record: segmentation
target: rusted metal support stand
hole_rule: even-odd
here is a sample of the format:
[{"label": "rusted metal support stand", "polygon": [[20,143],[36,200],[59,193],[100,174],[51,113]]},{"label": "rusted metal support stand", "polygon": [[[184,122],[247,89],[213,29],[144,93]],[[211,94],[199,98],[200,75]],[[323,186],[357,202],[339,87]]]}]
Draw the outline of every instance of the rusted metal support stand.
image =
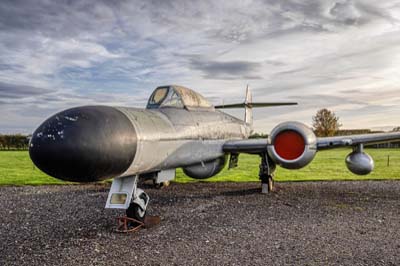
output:
[{"label": "rusted metal support stand", "polygon": [[134,232],[138,230],[145,225],[144,224],[144,223],[139,221],[135,219],[124,216],[125,217],[117,217],[117,227],[116,231],[118,232],[125,233]]},{"label": "rusted metal support stand", "polygon": [[153,216],[147,215],[144,220],[144,222],[139,221],[135,219],[125,216],[121,217],[117,217],[117,227],[116,232],[126,233],[138,231],[141,228],[150,228],[159,224],[161,220],[162,219],[158,216]]}]

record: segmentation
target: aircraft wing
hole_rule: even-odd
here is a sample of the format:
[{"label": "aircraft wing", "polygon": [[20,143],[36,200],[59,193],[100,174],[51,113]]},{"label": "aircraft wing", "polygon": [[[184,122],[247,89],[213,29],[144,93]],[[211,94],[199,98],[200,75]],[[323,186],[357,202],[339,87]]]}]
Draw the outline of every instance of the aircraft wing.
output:
[{"label": "aircraft wing", "polygon": [[[325,137],[321,137],[316,139],[316,150],[323,150],[336,148],[348,146],[356,146],[360,144],[370,145],[389,142],[400,141],[400,132],[394,132],[392,133],[381,133],[371,134],[351,135],[345,136]],[[246,139],[244,140],[231,140],[226,142],[223,147],[224,152],[235,153],[240,153],[259,154],[265,152],[270,144],[269,139]]]},{"label": "aircraft wing", "polygon": [[253,139],[235,140],[231,140],[226,142],[223,146],[224,153],[225,152],[234,153],[243,153],[256,154],[260,154],[266,151],[267,149],[268,143],[268,139]]},{"label": "aircraft wing", "polygon": [[396,141],[400,141],[400,132],[368,134],[317,138],[311,129],[305,125],[297,122],[285,122],[273,129],[268,139],[259,139],[231,140],[226,142],[223,147],[223,151],[231,154],[230,164],[230,168],[237,166],[237,155],[240,153],[259,154],[263,158],[262,163],[264,163],[263,167],[269,167],[265,158],[267,154],[269,163],[277,164],[286,169],[298,169],[302,168],[311,162],[314,158],[317,151],[347,146],[352,146],[353,150],[345,159],[346,165],[349,170],[355,174],[361,175],[365,175],[371,172],[375,166],[372,157],[365,153],[362,146]]},{"label": "aircraft wing", "polygon": [[369,145],[383,143],[396,141],[400,141],[400,132],[393,132],[391,133],[383,133],[369,134],[355,135],[343,136],[329,137],[317,138],[317,149],[320,150],[328,149],[346,146],[355,146],[359,144],[364,144]]}]

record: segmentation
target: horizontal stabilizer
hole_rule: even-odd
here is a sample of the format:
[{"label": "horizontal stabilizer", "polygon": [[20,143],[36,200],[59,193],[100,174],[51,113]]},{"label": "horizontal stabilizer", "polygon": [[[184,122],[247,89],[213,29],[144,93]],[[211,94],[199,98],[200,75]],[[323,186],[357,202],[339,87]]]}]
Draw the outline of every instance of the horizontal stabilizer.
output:
[{"label": "horizontal stabilizer", "polygon": [[292,105],[296,105],[299,103],[295,102],[260,102],[256,103],[252,102],[253,103],[244,103],[230,104],[213,106],[217,109],[239,108],[250,107],[248,108],[266,107],[283,106]]}]

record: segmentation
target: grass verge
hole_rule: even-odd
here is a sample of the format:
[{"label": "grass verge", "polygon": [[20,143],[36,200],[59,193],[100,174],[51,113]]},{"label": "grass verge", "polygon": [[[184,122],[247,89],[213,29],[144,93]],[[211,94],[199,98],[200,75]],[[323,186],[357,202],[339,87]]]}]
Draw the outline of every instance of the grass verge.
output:
[{"label": "grass verge", "polygon": [[[276,174],[276,181],[319,181],[323,180],[327,181],[332,180],[381,180],[400,179],[400,149],[367,149],[367,152],[375,159],[375,169],[370,175],[364,176],[357,176],[348,171],[345,165],[344,159],[350,151],[350,149],[337,149],[334,150],[318,152],[314,161],[304,168],[299,170],[288,170],[278,167]],[[60,181],[45,174],[34,166],[30,159],[27,151],[0,151],[0,185],[38,185],[61,184],[67,184],[67,182]],[[239,158],[239,167],[229,170],[225,169],[219,174],[211,178],[201,181],[210,182],[247,182],[258,181],[259,157],[255,155],[250,155],[242,154]],[[199,181],[186,176],[181,169],[177,170],[176,182],[184,183]],[[389,155],[389,166],[387,165],[388,159]]]}]

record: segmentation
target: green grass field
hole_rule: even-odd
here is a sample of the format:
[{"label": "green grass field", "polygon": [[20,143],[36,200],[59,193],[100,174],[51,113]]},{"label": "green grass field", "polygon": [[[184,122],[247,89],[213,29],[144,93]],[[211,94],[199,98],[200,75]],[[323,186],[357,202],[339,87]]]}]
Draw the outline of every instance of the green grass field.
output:
[{"label": "green grass field", "polygon": [[[305,181],[328,180],[369,180],[374,179],[378,180],[389,179],[400,179],[400,149],[368,149],[367,152],[375,159],[375,169],[370,175],[364,176],[358,176],[351,173],[347,170],[344,160],[350,149],[339,149],[319,152],[313,162],[303,169],[297,170],[288,170],[278,167],[276,174],[276,181]],[[30,160],[28,152],[24,151],[0,151],[0,185],[32,185],[55,184],[66,184],[66,183],[48,176],[35,167]],[[243,154],[239,158],[239,167],[230,170],[224,169],[219,175],[203,181],[211,182],[222,181],[241,182],[258,181],[259,157]],[[176,182],[192,182],[199,181],[190,178],[183,174],[182,170],[178,168],[177,173]],[[387,166],[388,155],[390,158],[390,165]]]}]

